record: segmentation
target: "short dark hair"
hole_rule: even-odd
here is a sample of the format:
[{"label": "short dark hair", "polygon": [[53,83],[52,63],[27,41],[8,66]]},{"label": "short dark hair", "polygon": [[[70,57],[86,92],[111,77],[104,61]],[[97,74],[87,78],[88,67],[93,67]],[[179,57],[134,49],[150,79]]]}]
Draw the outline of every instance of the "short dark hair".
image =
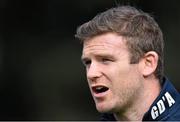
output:
[{"label": "short dark hair", "polygon": [[163,64],[164,56],[163,52],[164,48],[164,43],[162,31],[154,19],[149,14],[135,8],[136,7],[128,6],[119,6],[110,9],[97,15],[91,20],[78,27],[77,30],[75,37],[76,37],[82,41],[84,41],[96,36],[110,32],[115,33],[119,35],[124,37],[127,41],[126,42],[128,48],[130,52],[130,63],[138,63],[140,59],[143,55],[149,51],[154,51],[158,54],[159,58],[158,61],[158,65],[155,72],[155,75],[161,82],[164,74],[164,66]]}]

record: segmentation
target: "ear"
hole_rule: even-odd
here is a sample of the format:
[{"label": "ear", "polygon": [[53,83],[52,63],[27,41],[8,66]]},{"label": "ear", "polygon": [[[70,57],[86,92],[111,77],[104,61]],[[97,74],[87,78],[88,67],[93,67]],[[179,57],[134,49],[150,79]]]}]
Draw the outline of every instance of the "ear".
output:
[{"label": "ear", "polygon": [[146,77],[154,73],[157,67],[158,63],[158,58],[159,58],[157,53],[154,51],[150,51],[146,53],[141,61],[142,70],[141,70],[144,77]]}]

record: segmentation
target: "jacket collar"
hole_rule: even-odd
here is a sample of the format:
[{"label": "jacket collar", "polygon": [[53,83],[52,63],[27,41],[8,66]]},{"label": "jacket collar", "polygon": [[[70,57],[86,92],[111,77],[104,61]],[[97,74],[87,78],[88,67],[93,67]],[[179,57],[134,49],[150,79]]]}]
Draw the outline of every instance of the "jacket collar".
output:
[{"label": "jacket collar", "polygon": [[159,96],[156,99],[151,106],[147,113],[146,112],[143,118],[143,121],[162,120],[166,120],[166,119],[177,111],[178,108],[179,110],[178,106],[180,102],[180,96],[176,89],[174,87],[168,79],[164,78],[163,81],[162,89]]}]

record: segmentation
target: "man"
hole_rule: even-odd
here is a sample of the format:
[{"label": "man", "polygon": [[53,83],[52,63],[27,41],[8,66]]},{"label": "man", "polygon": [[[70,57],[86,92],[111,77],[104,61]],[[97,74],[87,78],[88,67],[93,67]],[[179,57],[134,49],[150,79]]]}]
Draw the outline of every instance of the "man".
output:
[{"label": "man", "polygon": [[113,8],[99,14],[91,20],[77,28],[77,33],[75,36],[83,42],[82,60],[86,68],[87,79],[97,110],[103,114],[101,120],[138,120],[149,121],[154,120],[158,121],[169,120],[180,120],[180,96],[168,79],[164,77],[163,70],[163,50],[164,44],[162,32],[155,20],[148,14],[133,7],[127,6],[121,6]]}]

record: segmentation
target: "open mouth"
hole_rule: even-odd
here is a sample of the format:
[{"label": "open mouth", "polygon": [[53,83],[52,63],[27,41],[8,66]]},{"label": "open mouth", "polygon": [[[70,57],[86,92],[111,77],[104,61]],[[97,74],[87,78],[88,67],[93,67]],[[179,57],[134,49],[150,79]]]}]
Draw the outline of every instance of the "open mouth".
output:
[{"label": "open mouth", "polygon": [[92,90],[97,94],[105,92],[109,90],[109,88],[105,86],[96,86],[92,87]]}]

